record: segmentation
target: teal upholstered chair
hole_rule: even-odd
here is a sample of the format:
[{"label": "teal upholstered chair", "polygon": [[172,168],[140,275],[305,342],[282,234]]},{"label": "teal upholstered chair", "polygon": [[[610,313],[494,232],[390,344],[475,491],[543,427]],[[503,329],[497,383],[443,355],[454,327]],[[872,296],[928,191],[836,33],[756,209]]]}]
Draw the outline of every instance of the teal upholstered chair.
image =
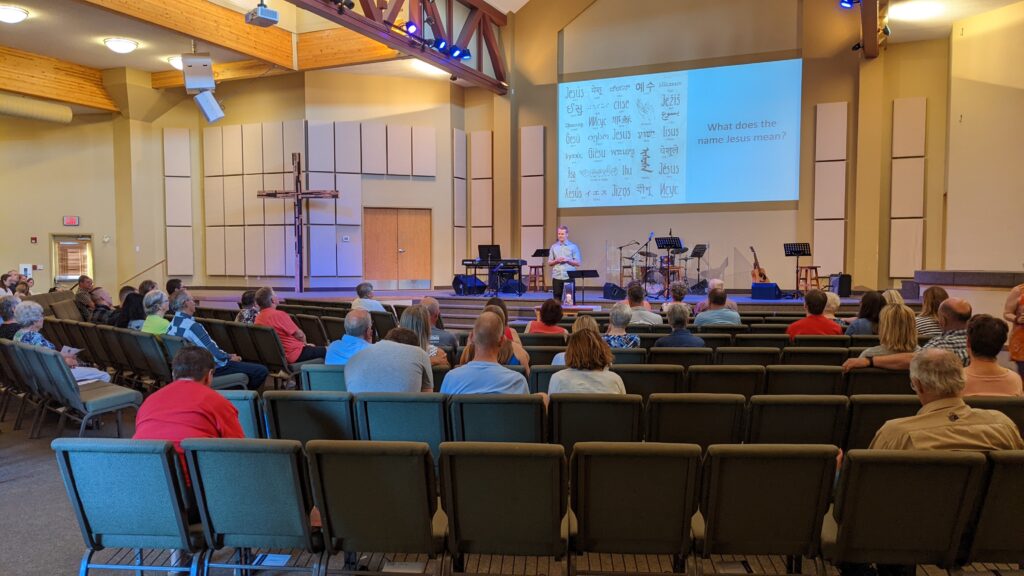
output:
[{"label": "teal upholstered chair", "polygon": [[351,440],[356,438],[351,408],[352,395],[346,392],[282,391],[267,391],[262,398],[267,427],[268,437],[273,438],[297,440],[304,443],[310,440],[319,439]]},{"label": "teal upholstered chair", "polygon": [[258,439],[264,436],[264,423],[258,392],[247,390],[217,390],[238,410],[238,417],[246,438]]},{"label": "teal upholstered chair", "polygon": [[347,391],[344,375],[344,365],[331,365],[314,364],[310,365],[303,365],[300,372],[299,385],[302,390],[317,391],[335,391],[342,392]]},{"label": "teal upholstered chair", "polygon": [[455,395],[450,398],[451,439],[457,441],[492,442],[545,442],[545,412],[543,398],[537,395],[480,394],[478,395]]},{"label": "teal upholstered chair", "polygon": [[356,395],[354,405],[358,436],[359,440],[387,441],[424,442],[430,446],[432,455],[440,456],[439,452],[440,444],[446,440],[447,430],[447,395],[436,393],[365,393]]}]

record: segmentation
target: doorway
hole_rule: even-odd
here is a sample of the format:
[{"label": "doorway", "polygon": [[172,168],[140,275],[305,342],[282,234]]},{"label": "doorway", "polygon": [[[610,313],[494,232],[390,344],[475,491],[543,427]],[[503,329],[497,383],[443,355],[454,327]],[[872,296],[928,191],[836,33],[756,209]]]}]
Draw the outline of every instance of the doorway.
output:
[{"label": "doorway", "polygon": [[364,242],[364,278],[377,289],[390,290],[404,290],[409,289],[428,290],[432,287],[431,258],[432,210],[427,209],[381,208],[365,208],[363,216]]},{"label": "doorway", "polygon": [[54,235],[52,239],[52,261],[51,266],[55,276],[54,280],[57,285],[70,284],[76,283],[80,275],[94,276],[93,265],[92,237],[87,235],[71,236]]}]

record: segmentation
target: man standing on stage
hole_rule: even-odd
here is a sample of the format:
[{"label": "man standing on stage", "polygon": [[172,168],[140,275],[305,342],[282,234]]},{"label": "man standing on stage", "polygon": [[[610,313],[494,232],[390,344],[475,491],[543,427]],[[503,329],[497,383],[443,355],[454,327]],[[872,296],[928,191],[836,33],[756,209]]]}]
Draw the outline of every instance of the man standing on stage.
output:
[{"label": "man standing on stage", "polygon": [[560,302],[562,301],[564,283],[569,280],[568,273],[575,270],[581,263],[582,258],[578,246],[568,240],[568,227],[563,225],[558,227],[557,232],[558,241],[550,246],[548,265],[552,267],[552,283],[554,298]]}]

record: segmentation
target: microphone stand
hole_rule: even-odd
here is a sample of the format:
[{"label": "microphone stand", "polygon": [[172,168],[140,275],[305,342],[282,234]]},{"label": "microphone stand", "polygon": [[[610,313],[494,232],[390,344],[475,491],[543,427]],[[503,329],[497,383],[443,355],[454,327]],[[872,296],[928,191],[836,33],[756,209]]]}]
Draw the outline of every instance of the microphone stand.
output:
[{"label": "microphone stand", "polygon": [[[650,256],[645,256],[645,266],[646,270],[644,274],[644,285],[645,293],[649,293],[650,289],[650,278],[651,274],[649,273],[651,268]],[[642,247],[647,254],[650,254],[649,245],[653,238],[653,234],[649,235],[647,242]]]}]

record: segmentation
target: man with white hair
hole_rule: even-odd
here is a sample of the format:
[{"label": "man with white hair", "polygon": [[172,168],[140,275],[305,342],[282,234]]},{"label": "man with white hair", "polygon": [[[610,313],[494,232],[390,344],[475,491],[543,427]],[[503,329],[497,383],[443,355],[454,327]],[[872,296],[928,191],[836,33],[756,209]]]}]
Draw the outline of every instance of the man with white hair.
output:
[{"label": "man with white hair", "polygon": [[420,304],[424,306],[428,312],[430,317],[430,343],[436,346],[448,346],[454,349],[458,347],[458,340],[456,336],[439,327],[440,315],[440,305],[437,299],[428,296],[421,299]]},{"label": "man with white hair", "polygon": [[352,301],[351,307],[353,310],[360,309],[369,311],[386,312],[386,310],[380,302],[374,299],[373,285],[367,282],[362,282],[356,288],[357,298]]},{"label": "man with white hair", "polygon": [[345,333],[342,338],[333,342],[328,346],[325,360],[325,364],[332,365],[345,365],[355,354],[372,345],[373,333],[371,318],[368,311],[360,309],[355,309],[348,312],[344,319]]},{"label": "man with white hair", "polygon": [[[712,279],[708,281],[707,293],[709,296],[713,290],[720,289],[725,290],[725,284],[723,280],[719,279]],[[693,310],[692,316],[695,317],[710,306],[710,300],[706,298],[706,299],[696,304]],[[735,302],[731,300],[727,300],[724,306],[729,309],[738,312],[738,308]]]}]

